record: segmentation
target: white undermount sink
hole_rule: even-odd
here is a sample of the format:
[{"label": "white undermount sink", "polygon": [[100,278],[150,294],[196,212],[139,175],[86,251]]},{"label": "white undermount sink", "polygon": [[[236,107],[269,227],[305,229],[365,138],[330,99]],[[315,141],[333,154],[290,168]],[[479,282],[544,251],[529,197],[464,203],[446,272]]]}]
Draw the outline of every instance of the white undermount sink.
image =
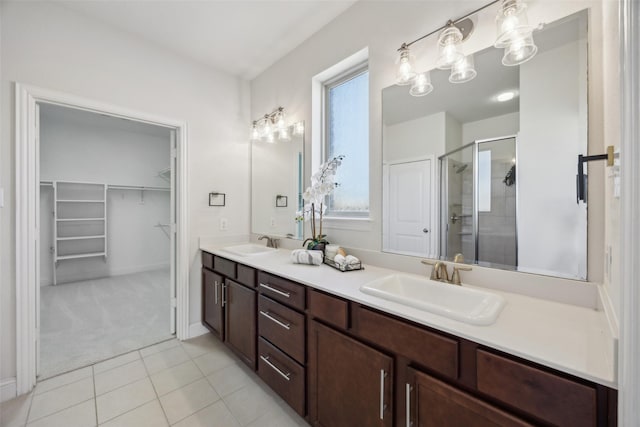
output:
[{"label": "white undermount sink", "polygon": [[490,325],[494,323],[506,303],[502,296],[461,286],[453,285],[413,276],[398,274],[394,274],[369,282],[359,289],[364,293],[388,300],[396,302],[448,318],[475,325]]},{"label": "white undermount sink", "polygon": [[263,245],[250,243],[246,244],[243,244],[225,247],[221,249],[231,253],[242,256],[250,256],[263,254],[272,252],[278,250],[275,248],[267,247]]}]

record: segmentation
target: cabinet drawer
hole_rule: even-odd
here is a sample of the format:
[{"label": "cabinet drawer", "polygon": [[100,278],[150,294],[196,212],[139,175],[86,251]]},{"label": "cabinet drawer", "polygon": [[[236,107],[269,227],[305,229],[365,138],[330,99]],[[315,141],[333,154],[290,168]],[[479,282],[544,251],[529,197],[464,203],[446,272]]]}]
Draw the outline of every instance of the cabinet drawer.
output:
[{"label": "cabinet drawer", "polygon": [[357,334],[361,337],[408,358],[445,376],[456,379],[458,375],[458,340],[435,333],[369,310],[358,306],[357,310]]},{"label": "cabinet drawer", "polygon": [[348,302],[343,300],[312,289],[307,290],[307,312],[314,317],[321,320],[343,329],[347,329],[349,325],[348,322]]},{"label": "cabinet drawer", "polygon": [[522,363],[482,350],[477,350],[477,386],[478,390],[514,407],[522,410],[554,425],[561,426],[595,426],[597,421],[596,412],[596,389]]},{"label": "cabinet drawer", "polygon": [[213,255],[209,253],[203,251],[202,254],[202,263],[203,267],[213,270],[213,263],[214,265],[213,259]]},{"label": "cabinet drawer", "polygon": [[256,287],[256,278],[257,274],[255,269],[241,264],[237,264],[237,282],[249,287],[254,288]]},{"label": "cabinet drawer", "polygon": [[236,263],[234,262],[218,256],[214,256],[214,270],[230,278],[235,279],[236,277]]},{"label": "cabinet drawer", "polygon": [[258,330],[260,335],[278,347],[283,351],[300,363],[304,363],[305,359],[305,316],[272,300],[260,295],[258,305]]},{"label": "cabinet drawer", "polygon": [[302,311],[305,307],[305,288],[304,286],[288,280],[263,272],[259,272],[259,289],[261,293],[266,295],[273,299],[281,302],[292,307]]},{"label": "cabinet drawer", "polygon": [[259,338],[258,347],[258,375],[277,393],[299,414],[304,417],[305,415],[305,368],[299,364],[262,338]]}]

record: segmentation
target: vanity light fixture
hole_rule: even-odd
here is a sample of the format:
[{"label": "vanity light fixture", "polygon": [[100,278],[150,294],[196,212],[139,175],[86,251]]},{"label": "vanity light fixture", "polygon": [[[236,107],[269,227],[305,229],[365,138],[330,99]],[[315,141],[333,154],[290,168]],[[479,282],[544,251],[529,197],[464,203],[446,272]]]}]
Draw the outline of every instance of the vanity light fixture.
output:
[{"label": "vanity light fixture", "polygon": [[502,4],[499,10],[496,18],[497,32],[497,38],[494,46],[498,48],[504,48],[505,52],[502,61],[503,65],[508,66],[513,66],[521,64],[533,58],[537,52],[537,47],[534,42],[532,34],[534,28],[529,25],[526,10],[526,3],[522,0],[502,0]]},{"label": "vanity light fixture", "polygon": [[279,140],[290,140],[290,134],[285,121],[285,113],[283,107],[279,107],[269,114],[265,114],[262,118],[252,122],[251,135],[251,141],[256,141],[263,140],[270,143],[275,142],[275,137],[277,132]]},{"label": "vanity light fixture", "polygon": [[411,42],[402,44],[398,51],[396,85],[411,85],[410,94],[414,96],[424,96],[433,90],[427,74],[420,74],[415,71],[414,59],[410,52],[410,46],[438,32],[438,58],[435,66],[440,69],[451,69],[450,83],[463,83],[471,80],[477,76],[472,55],[465,56],[459,46],[473,33],[474,24],[470,17],[495,4],[501,2],[496,19],[498,34],[494,46],[498,48],[504,48],[503,65],[508,66],[513,66],[521,64],[533,58],[538,50],[533,40],[533,27],[529,25],[526,10],[527,6],[524,0],[495,0],[483,6],[456,20],[449,20],[447,24]]}]

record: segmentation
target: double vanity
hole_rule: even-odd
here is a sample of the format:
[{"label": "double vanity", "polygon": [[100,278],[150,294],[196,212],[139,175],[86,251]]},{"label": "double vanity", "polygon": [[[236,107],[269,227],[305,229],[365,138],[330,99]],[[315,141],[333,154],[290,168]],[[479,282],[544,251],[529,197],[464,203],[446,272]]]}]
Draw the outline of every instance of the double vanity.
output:
[{"label": "double vanity", "polygon": [[312,425],[329,427],[352,426],[525,426],[536,425],[579,426],[616,426],[617,393],[615,387],[612,337],[602,311],[465,285],[461,287],[434,282],[423,277],[367,265],[364,270],[344,273],[330,267],[292,264],[289,250],[266,249],[250,244],[224,248],[202,243],[203,324],[220,339],[294,409]]}]

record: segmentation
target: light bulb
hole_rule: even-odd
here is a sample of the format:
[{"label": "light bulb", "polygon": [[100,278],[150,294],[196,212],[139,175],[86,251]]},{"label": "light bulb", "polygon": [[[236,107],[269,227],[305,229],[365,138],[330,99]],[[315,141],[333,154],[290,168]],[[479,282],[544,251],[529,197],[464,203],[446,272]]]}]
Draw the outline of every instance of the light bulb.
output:
[{"label": "light bulb", "polygon": [[534,57],[538,49],[533,40],[532,36],[530,35],[523,37],[518,37],[512,40],[510,44],[505,48],[505,52],[502,61],[503,65],[508,66],[514,66],[519,65],[528,61]]},{"label": "light bulb", "polygon": [[268,143],[273,143],[275,142],[275,138],[273,133],[269,132],[271,133],[266,134],[265,137],[265,141]]},{"label": "light bulb", "polygon": [[417,75],[412,86],[410,90],[410,95],[418,97],[428,95],[433,89],[430,78],[430,72],[426,72]]},{"label": "light bulb", "polygon": [[301,121],[294,124],[293,134],[299,136],[304,135],[304,122]]},{"label": "light bulb", "polygon": [[528,24],[528,19],[526,11],[527,5],[521,0],[504,0],[496,18],[497,32],[497,37],[494,46],[498,48],[503,48],[508,47],[511,42],[517,38],[526,37],[531,35],[533,31],[533,27]]},{"label": "light bulb", "polygon": [[272,134],[272,128],[270,123],[270,119],[267,119],[263,127],[263,135],[265,138]]},{"label": "light bulb", "polygon": [[463,59],[464,55],[457,49],[462,40],[463,36],[460,30],[451,23],[440,35],[438,40],[439,50],[439,56],[436,65],[438,69],[451,69],[455,64]]},{"label": "light bulb", "polygon": [[410,84],[415,77],[416,73],[414,69],[414,61],[413,57],[410,53],[409,49],[405,44],[399,49],[400,53],[399,58],[397,62],[398,66],[396,77],[396,85],[406,85]]},{"label": "light bulb", "polygon": [[259,140],[260,136],[259,132],[257,128],[257,123],[255,120],[252,125],[251,135],[251,139],[252,141],[256,141]]},{"label": "light bulb", "polygon": [[278,114],[278,118],[276,126],[277,126],[278,130],[282,131],[281,130],[286,128],[285,119],[284,117],[285,115],[283,110],[280,110]]},{"label": "light bulb", "polygon": [[290,141],[291,139],[288,128],[285,127],[279,131],[279,140],[284,141]]},{"label": "light bulb", "polygon": [[474,59],[472,54],[466,56],[460,61],[453,66],[449,80],[452,83],[462,83],[467,82],[471,80],[476,77],[477,73],[474,67]]}]

